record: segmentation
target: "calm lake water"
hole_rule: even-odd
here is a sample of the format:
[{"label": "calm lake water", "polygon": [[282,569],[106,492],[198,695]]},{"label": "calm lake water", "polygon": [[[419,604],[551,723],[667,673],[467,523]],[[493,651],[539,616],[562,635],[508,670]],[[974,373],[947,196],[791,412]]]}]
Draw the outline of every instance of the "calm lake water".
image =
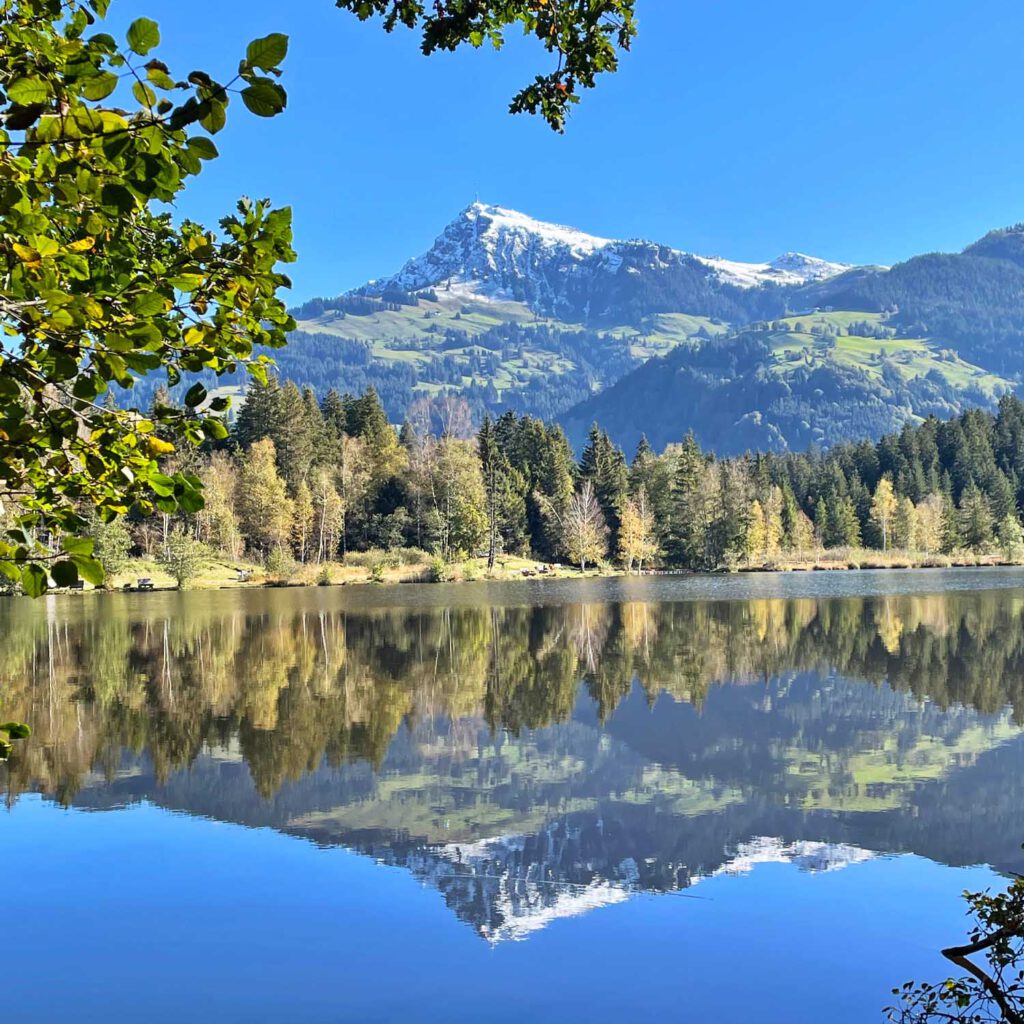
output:
[{"label": "calm lake water", "polygon": [[17,998],[9,1017],[20,1022],[312,1022],[455,1021],[878,1022],[895,984],[949,973],[937,950],[965,935],[961,890],[1002,884],[998,872],[1024,871],[1024,572],[956,570],[533,583],[61,597],[0,602],[0,715],[30,722],[35,732],[0,774],[9,809],[0,815],[0,847],[7,897],[3,974]]}]

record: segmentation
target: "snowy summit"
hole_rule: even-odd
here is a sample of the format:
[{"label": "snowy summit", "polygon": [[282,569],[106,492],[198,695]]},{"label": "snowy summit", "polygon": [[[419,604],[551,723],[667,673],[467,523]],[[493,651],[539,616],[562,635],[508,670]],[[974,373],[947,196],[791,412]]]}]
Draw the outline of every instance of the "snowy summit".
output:
[{"label": "snowy summit", "polygon": [[[365,290],[374,295],[393,290],[411,292],[427,288],[463,286],[482,296],[535,294],[543,281],[550,287],[554,276],[580,268],[584,264],[600,265],[605,271],[617,269],[622,262],[621,252],[639,243],[601,238],[567,226],[545,222],[505,207],[475,202],[460,213],[444,230],[427,252],[408,261],[396,275],[371,282]],[[660,261],[696,261],[706,267],[718,284],[747,289],[769,285],[796,285],[832,277],[851,268],[845,265],[790,251],[767,263],[747,263],[715,257],[704,257],[669,247],[657,246]]]}]

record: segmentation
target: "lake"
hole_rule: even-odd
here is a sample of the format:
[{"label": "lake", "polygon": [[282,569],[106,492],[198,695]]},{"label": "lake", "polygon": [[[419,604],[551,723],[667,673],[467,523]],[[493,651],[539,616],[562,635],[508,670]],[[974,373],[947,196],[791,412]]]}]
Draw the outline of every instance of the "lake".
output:
[{"label": "lake", "polygon": [[34,732],[0,772],[7,800],[0,831],[6,889],[5,1012],[15,1022],[239,1022],[530,1021],[879,1022],[894,985],[949,974],[938,951],[966,934],[961,890],[1002,884],[1001,872],[1024,871],[1024,571],[988,569],[861,572],[75,596],[0,601],[0,715],[30,722]]}]

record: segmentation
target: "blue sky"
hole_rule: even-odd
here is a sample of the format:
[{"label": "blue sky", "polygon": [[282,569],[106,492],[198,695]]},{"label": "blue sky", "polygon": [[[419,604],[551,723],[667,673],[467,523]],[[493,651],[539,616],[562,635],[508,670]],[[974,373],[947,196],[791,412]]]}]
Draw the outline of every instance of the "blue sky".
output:
[{"label": "blue sky", "polygon": [[338,292],[385,273],[423,249],[473,196],[606,236],[649,238],[708,255],[756,261],[792,248],[839,261],[890,263],[922,251],[960,248],[988,229],[1024,219],[1024,74],[1020,70],[1024,7],[1015,0],[908,0],[837,5],[801,0],[777,4],[739,0],[637,0],[640,35],[620,71],[586,96],[561,137],[537,120],[507,115],[506,105],[518,86],[548,65],[546,55],[519,38],[499,54],[481,50],[423,58],[411,33],[384,34],[323,0],[114,0],[111,17],[152,16],[165,36],[159,53],[176,70],[231,71],[249,39],[273,30],[289,33],[292,46],[284,67],[290,107],[273,122],[252,117],[239,105],[217,142],[223,156],[198,179],[181,206],[188,214],[213,222],[242,194],[267,196],[294,209],[299,262],[292,269],[295,300]]}]

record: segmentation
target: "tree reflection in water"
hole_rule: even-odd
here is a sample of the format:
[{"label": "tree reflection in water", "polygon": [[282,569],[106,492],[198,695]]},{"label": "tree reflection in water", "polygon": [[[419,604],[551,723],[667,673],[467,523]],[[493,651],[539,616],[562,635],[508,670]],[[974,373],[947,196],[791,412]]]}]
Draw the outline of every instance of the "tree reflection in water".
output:
[{"label": "tree reflection in water", "polygon": [[107,808],[140,799],[222,819],[276,827],[324,843],[344,843],[429,878],[467,919],[490,938],[639,889],[677,890],[716,870],[738,870],[751,859],[782,858],[821,869],[878,851],[911,850],[951,863],[989,861],[1019,867],[1021,744],[1013,742],[1024,707],[1024,599],[1007,591],[900,597],[351,610],[292,608],[258,594],[225,610],[186,595],[170,605],[108,600],[99,615],[83,601],[48,608],[8,601],[0,611],[5,713],[33,724],[34,733],[4,768],[8,800],[35,789],[60,802]]}]

